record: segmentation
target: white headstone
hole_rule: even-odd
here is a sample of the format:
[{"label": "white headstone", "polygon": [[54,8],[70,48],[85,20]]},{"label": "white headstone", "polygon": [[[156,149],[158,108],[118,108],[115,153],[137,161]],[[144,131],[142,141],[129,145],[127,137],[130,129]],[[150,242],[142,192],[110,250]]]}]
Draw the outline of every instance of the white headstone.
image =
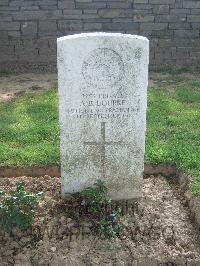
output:
[{"label": "white headstone", "polygon": [[63,196],[80,191],[87,187],[92,185],[99,179],[103,180],[109,190],[110,196],[114,199],[130,199],[140,197],[142,193],[142,181],[144,161],[147,97],[149,42],[145,37],[116,33],[85,33],[58,38],[58,77],[60,109],[61,145],[61,162],[62,192]]}]

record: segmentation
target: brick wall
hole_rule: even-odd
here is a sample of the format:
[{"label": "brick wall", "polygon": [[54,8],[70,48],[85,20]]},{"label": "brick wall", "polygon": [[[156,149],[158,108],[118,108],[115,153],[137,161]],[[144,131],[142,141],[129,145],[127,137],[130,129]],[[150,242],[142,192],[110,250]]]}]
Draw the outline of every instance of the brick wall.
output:
[{"label": "brick wall", "polygon": [[119,32],[142,35],[150,38],[150,64],[157,67],[168,66],[198,66],[200,62],[200,0],[0,0],[0,69],[3,70],[10,68],[31,67],[46,67],[55,66],[56,62],[56,37],[82,32],[94,31]]}]

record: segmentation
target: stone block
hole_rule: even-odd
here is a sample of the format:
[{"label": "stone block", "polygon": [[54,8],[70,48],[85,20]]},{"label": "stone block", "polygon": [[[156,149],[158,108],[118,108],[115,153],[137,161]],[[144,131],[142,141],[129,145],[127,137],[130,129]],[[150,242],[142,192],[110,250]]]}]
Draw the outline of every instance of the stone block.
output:
[{"label": "stone block", "polygon": [[0,10],[3,11],[17,11],[21,8],[18,6],[19,7],[13,6],[0,6]]},{"label": "stone block", "polygon": [[149,0],[149,3],[152,4],[164,5],[173,4],[175,3],[175,0]]},{"label": "stone block", "polygon": [[141,15],[137,14],[139,15],[134,15],[133,17],[133,21],[136,22],[154,22],[154,20],[155,16],[153,15]]},{"label": "stone block", "polygon": [[168,23],[141,23],[140,26],[140,30],[162,30],[167,29],[168,25]]},{"label": "stone block", "polygon": [[1,45],[0,43],[0,56],[3,55],[14,55],[14,45],[10,46],[11,45]]},{"label": "stone block", "polygon": [[93,9],[89,10],[91,9],[84,9],[83,12],[83,14],[97,14],[98,12],[98,10],[97,9],[91,10]]},{"label": "stone block", "polygon": [[21,32],[19,31],[8,31],[8,37],[19,39],[20,36],[21,38]]},{"label": "stone block", "polygon": [[187,21],[190,22],[200,22],[200,15],[188,15],[187,17]]},{"label": "stone block", "polygon": [[75,1],[73,0],[59,0],[58,3],[58,9],[74,9],[75,7]]},{"label": "stone block", "polygon": [[154,7],[152,5],[148,4],[135,4],[135,1],[133,4],[133,9],[143,10],[147,10],[145,9],[150,10]]},{"label": "stone block", "polygon": [[181,50],[177,51],[173,51],[172,55],[174,59],[185,58],[189,57],[189,51],[185,49],[186,50],[179,51]]},{"label": "stone block", "polygon": [[[137,29],[132,29],[130,30],[126,30],[125,33],[127,34],[138,35],[139,34],[139,30]],[[145,37],[146,37],[146,36],[145,35]]]},{"label": "stone block", "polygon": [[98,22],[99,18],[100,20],[101,18],[100,19],[98,14],[92,14],[94,13],[90,14],[83,14],[78,17],[84,20],[84,21],[92,19],[91,20],[91,22]]},{"label": "stone block", "polygon": [[10,10],[9,12],[7,11],[3,11],[1,12],[0,10],[0,21],[12,21],[12,16]]},{"label": "stone block", "polygon": [[11,0],[13,1],[9,1],[9,5],[12,6],[22,6],[22,5],[24,1],[25,0]]},{"label": "stone block", "polygon": [[148,4],[149,1],[147,0],[134,0],[134,3],[137,4]]},{"label": "stone block", "polygon": [[26,11],[35,10],[39,10],[40,9],[39,6],[24,6],[26,7],[21,7],[20,9],[21,11],[28,10]]},{"label": "stone block", "polygon": [[39,37],[34,39],[29,40],[27,39],[23,40],[23,45],[26,47],[28,47],[33,49],[38,48],[36,49],[43,48],[47,48],[49,47],[48,42],[49,38],[45,37],[41,38],[43,37]]},{"label": "stone block", "polygon": [[152,11],[153,13],[152,9],[140,9],[142,10],[138,9],[139,10],[132,8],[134,9],[124,9],[124,17],[132,17],[134,15],[139,14],[137,15],[153,14]]},{"label": "stone block", "polygon": [[155,51],[155,59],[163,59],[161,60],[165,59],[168,59],[172,57],[172,55],[171,51],[167,50],[168,51],[164,50],[161,52],[159,52]]},{"label": "stone block", "polygon": [[39,21],[39,27],[38,32],[40,36],[50,36],[55,35],[55,34],[57,30],[57,21],[55,20],[47,20],[45,21]]},{"label": "stone block", "polygon": [[197,23],[190,23],[193,30],[194,29],[200,29],[200,22],[195,22]]},{"label": "stone block", "polygon": [[85,9],[93,9],[106,8],[106,2],[93,2],[91,3],[76,3],[76,8]]},{"label": "stone block", "polygon": [[193,15],[197,14],[200,14],[200,8],[198,9],[191,9],[190,11],[192,15],[195,14]]},{"label": "stone block", "polygon": [[179,39],[181,40],[177,39],[173,40],[174,39],[159,39],[158,41],[158,45],[161,46],[165,47],[176,46],[180,48],[181,47],[199,47],[200,45],[200,40],[195,40],[189,39],[185,37],[184,39]]},{"label": "stone block", "polygon": [[102,26],[104,31],[105,30],[137,30],[135,31],[139,30],[139,23],[129,22],[121,22],[117,23],[104,23]]},{"label": "stone block", "polygon": [[31,48],[23,46],[24,45],[20,46],[16,45],[15,48],[15,55],[24,55],[37,56],[38,54],[38,49],[36,48]]},{"label": "stone block", "polygon": [[53,11],[57,10],[57,5],[55,6],[40,6],[39,9],[41,10],[48,11],[46,10],[51,11],[52,10]]},{"label": "stone block", "polygon": [[131,8],[132,5],[131,2],[107,2],[107,8],[127,8],[125,9],[130,8]]},{"label": "stone block", "polygon": [[21,29],[22,35],[27,36],[35,36],[37,33],[37,22],[33,21],[28,21],[26,22],[21,22]]},{"label": "stone block", "polygon": [[50,39],[52,38],[48,38],[48,47],[52,49],[55,49],[56,51],[57,46],[57,42],[55,38]]},{"label": "stone block", "polygon": [[39,5],[40,7],[43,6],[47,6],[45,7],[52,6],[57,6],[57,2],[59,1],[55,0],[47,0],[43,1],[39,0],[41,1],[32,1],[34,5],[34,2],[37,2],[35,4]]},{"label": "stone block", "polygon": [[173,38],[174,33],[173,30],[166,29],[164,30],[152,30],[151,37],[166,38]]},{"label": "stone block", "polygon": [[91,30],[92,31],[97,30],[101,30],[102,28],[102,23],[84,23],[83,28],[85,30]]},{"label": "stone block", "polygon": [[99,9],[98,12],[99,17],[106,18],[114,18],[119,17],[122,13],[123,15],[123,9]]},{"label": "stone block", "polygon": [[38,20],[55,19],[59,19],[63,18],[63,15],[61,10],[34,10],[32,11],[15,12],[14,11],[12,15],[14,20]]},{"label": "stone block", "polygon": [[92,0],[76,0],[76,3],[82,2],[83,3],[92,3]]},{"label": "stone block", "polygon": [[91,18],[87,18],[82,21],[85,23],[110,23],[113,21],[110,19],[105,18],[101,18],[95,19],[97,18],[93,19]]},{"label": "stone block", "polygon": [[153,8],[153,13],[156,14],[169,14],[169,5],[155,5]]},{"label": "stone block", "polygon": [[188,39],[186,38],[193,39],[191,38],[198,39],[199,37],[199,31],[197,30],[174,30],[174,38],[177,39],[175,38]]},{"label": "stone block", "polygon": [[177,15],[184,14],[190,14],[190,9],[178,8],[172,8],[174,9],[170,9],[170,14],[174,15],[177,14]]},{"label": "stone block", "polygon": [[[192,58],[200,59],[200,51],[197,52],[191,52],[190,55]],[[200,219],[199,219],[199,224],[200,224]],[[200,210],[200,209],[199,210]],[[199,218],[200,218],[200,217]]]},{"label": "stone block", "polygon": [[182,22],[186,21],[186,14],[177,15],[173,15],[169,14],[171,15],[159,15],[155,17],[155,21],[158,22]]},{"label": "stone block", "polygon": [[133,19],[131,18],[113,18],[112,21],[112,23],[118,23],[118,22],[122,23],[126,23],[127,22],[132,23],[133,21]]},{"label": "stone block", "polygon": [[49,48],[39,48],[39,54],[38,52],[39,56],[46,56],[44,55],[48,56],[47,55],[53,56],[54,55],[55,56],[57,52],[56,49],[54,49],[47,47]]},{"label": "stone block", "polygon": [[0,3],[0,7],[6,5],[10,4],[9,3],[9,0],[1,0]]},{"label": "stone block", "polygon": [[0,30],[15,31],[20,30],[20,22],[12,22],[0,21]]},{"label": "stone block", "polygon": [[171,23],[170,21],[169,25],[169,29],[191,29],[191,24],[186,22],[173,22]]},{"label": "stone block", "polygon": [[170,4],[170,8],[175,9],[182,9],[183,5],[183,3],[182,2],[178,3],[180,2],[176,2],[172,4]]},{"label": "stone block", "polygon": [[83,29],[83,24],[81,20],[77,21],[79,20],[60,20],[58,23],[58,30],[62,31],[60,32],[65,31],[78,31]]},{"label": "stone block", "polygon": [[200,8],[200,1],[183,1],[183,8],[192,8],[193,9]]},{"label": "stone block", "polygon": [[83,13],[82,10],[77,10],[79,9],[73,10],[64,9],[63,12],[64,15],[79,15]]}]

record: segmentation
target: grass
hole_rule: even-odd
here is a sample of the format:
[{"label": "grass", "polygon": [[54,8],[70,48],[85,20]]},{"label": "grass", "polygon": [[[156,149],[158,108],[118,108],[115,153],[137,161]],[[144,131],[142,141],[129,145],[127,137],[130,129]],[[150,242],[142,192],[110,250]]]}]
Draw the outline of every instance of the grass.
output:
[{"label": "grass", "polygon": [[[195,195],[200,195],[200,130],[199,126],[200,122],[200,78],[196,75],[189,73],[175,72],[171,73],[167,72],[163,73],[152,73],[150,76],[153,81],[149,89],[148,94],[147,130],[145,159],[146,163],[166,163],[175,164],[178,168],[186,171],[192,175],[196,176],[196,180],[192,183],[192,190]],[[59,145],[58,104],[57,90],[52,90],[38,94],[30,94],[0,105],[0,166],[29,166],[36,165],[43,166],[60,164]]]},{"label": "grass", "polygon": [[57,90],[52,90],[38,94],[29,94],[23,97],[18,98],[13,101],[5,103],[1,103],[0,108],[0,166],[16,166],[45,165],[58,165],[60,160],[59,155],[59,137],[58,114],[58,107]]}]

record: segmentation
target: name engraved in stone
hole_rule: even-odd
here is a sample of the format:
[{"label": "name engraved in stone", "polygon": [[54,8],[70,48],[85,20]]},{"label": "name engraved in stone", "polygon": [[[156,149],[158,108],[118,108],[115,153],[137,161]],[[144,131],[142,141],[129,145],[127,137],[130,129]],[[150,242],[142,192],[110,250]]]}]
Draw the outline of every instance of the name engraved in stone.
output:
[{"label": "name engraved in stone", "polygon": [[80,104],[77,108],[75,107],[66,109],[67,114],[73,117],[74,118],[83,119],[81,118],[98,119],[110,119],[110,118],[114,119],[123,118],[127,118],[135,114],[139,111],[140,100],[138,99],[135,105],[134,106],[130,106],[130,104],[127,100],[123,95],[114,95],[117,99],[113,99],[113,95],[111,95],[103,93],[97,94],[89,93],[87,94],[82,94],[82,100]]}]

